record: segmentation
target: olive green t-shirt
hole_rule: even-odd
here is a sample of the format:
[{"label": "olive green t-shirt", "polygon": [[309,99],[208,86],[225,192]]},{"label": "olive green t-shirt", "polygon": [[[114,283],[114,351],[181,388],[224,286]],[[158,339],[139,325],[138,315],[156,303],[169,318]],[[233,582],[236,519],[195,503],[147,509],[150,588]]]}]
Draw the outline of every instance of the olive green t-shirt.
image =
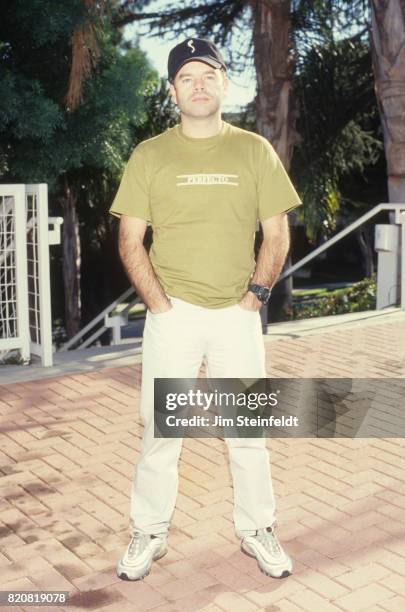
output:
[{"label": "olive green t-shirt", "polygon": [[153,241],[150,252],[150,259],[158,279],[167,294],[207,308],[220,308],[235,304],[243,297],[255,268],[254,251],[254,238],[257,219],[261,221],[300,205],[300,199],[273,147],[261,136],[223,122],[221,130],[217,135],[207,138],[193,138],[183,135],[180,124],[136,146],[127,164],[117,193],[109,212],[115,216],[128,215],[146,220],[153,227]]}]

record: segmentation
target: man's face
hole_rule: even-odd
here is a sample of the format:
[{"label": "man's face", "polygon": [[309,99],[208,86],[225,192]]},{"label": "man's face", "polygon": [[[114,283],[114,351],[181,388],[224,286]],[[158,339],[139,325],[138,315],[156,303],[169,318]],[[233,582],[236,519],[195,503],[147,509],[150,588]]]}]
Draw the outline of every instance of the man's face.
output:
[{"label": "man's face", "polygon": [[181,68],[176,75],[173,84],[170,84],[170,90],[173,100],[178,106],[182,114],[197,118],[209,117],[215,114],[220,108],[225,97],[228,85],[228,80],[225,74],[219,69],[215,69],[204,63],[199,61],[190,61]]}]

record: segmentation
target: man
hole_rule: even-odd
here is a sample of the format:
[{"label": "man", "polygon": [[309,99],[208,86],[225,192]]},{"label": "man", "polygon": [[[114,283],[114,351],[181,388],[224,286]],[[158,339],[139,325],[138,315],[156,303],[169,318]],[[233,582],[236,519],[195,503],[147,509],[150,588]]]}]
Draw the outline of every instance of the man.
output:
[{"label": "man", "polygon": [[[259,310],[269,297],[269,289],[277,279],[289,248],[289,236],[286,212],[300,204],[300,200],[272,146],[261,136],[232,126],[221,119],[221,108],[228,86],[225,63],[216,46],[208,40],[192,38],[179,44],[169,53],[168,68],[171,94],[181,113],[181,124],[138,145],[131,155],[110,212],[120,217],[119,252],[129,278],[147,307],[143,344],[143,367],[140,412],[144,427],[141,451],[131,495],[131,541],[116,570],[121,579],[138,580],[149,573],[152,562],[167,553],[166,538],[177,495],[179,458],[182,444],[182,438],[155,438],[153,416],[153,378],[197,378],[203,356],[207,362],[209,378],[266,378],[264,347]],[[292,562],[279,543],[275,531],[275,507],[268,454],[264,438],[226,438],[234,489],[234,524],[243,551],[257,559],[260,569],[270,576],[283,577],[292,572]],[[264,239],[255,265],[253,246],[257,219],[261,221]],[[149,256],[142,244],[148,222],[153,227],[153,242]]]}]

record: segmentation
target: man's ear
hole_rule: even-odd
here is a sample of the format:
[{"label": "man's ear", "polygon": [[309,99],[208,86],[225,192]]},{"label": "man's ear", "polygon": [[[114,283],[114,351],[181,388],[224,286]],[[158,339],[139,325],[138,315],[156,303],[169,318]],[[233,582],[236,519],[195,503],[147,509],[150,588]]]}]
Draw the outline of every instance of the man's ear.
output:
[{"label": "man's ear", "polygon": [[169,87],[171,96],[174,103],[177,105],[177,98],[176,91],[173,84],[171,83],[169,83]]}]

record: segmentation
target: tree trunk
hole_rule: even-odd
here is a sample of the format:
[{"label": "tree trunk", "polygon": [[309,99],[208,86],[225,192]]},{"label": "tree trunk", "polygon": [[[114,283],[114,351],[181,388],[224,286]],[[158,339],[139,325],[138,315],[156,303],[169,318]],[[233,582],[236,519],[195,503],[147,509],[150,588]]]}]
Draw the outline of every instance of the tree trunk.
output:
[{"label": "tree trunk", "polygon": [[[296,56],[292,49],[290,37],[290,18],[291,0],[251,0],[253,23],[254,58],[257,79],[256,112],[257,129],[259,133],[270,141],[288,172],[294,146],[299,139],[295,129],[296,114],[292,94],[292,78],[296,60]],[[292,309],[292,278],[290,277],[276,284],[269,305],[269,318],[273,321],[280,320],[284,314]],[[283,270],[290,266],[291,260],[288,255]]]},{"label": "tree trunk", "polygon": [[395,203],[405,202],[405,49],[405,5],[404,0],[371,0],[371,16],[372,20],[371,45],[376,97],[378,104],[383,132],[387,167],[389,201]]},{"label": "tree trunk", "polygon": [[61,200],[64,212],[64,217],[62,238],[63,250],[63,275],[65,299],[65,326],[68,339],[72,337],[80,330],[81,316],[81,298],[80,277],[81,255],[79,231],[79,226],[76,209],[76,193],[74,187],[68,183],[65,178],[65,183],[64,196]]}]

